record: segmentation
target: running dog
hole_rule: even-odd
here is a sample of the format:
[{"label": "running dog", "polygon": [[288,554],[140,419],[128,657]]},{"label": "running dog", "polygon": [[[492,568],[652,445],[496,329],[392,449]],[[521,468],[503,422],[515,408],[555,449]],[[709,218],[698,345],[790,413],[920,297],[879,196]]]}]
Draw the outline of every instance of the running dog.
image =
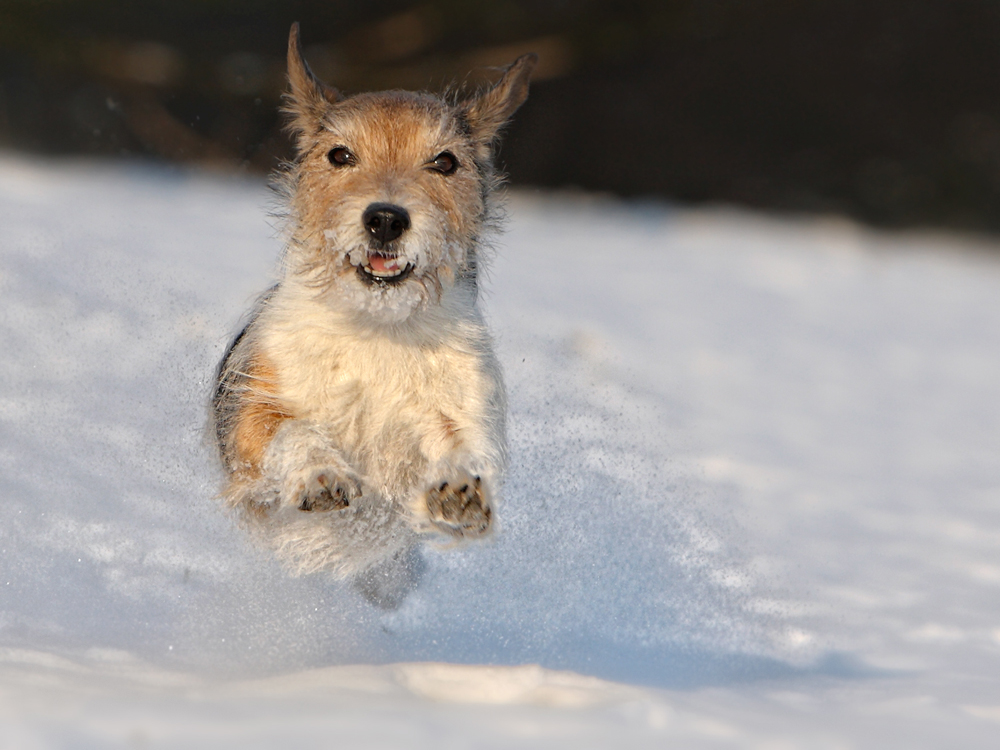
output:
[{"label": "running dog", "polygon": [[487,536],[496,524],[495,511],[506,462],[504,385],[488,332],[477,306],[477,273],[484,236],[496,225],[498,180],[492,154],[500,129],[526,98],[536,55],[524,55],[509,66],[495,85],[469,99],[453,101],[426,93],[390,91],[346,97],[317,78],[303,61],[297,23],[290,31],[286,107],[297,156],[277,177],[287,209],[287,239],[280,282],[261,296],[219,366],[212,405],[215,434],[227,478],[223,496],[273,547],[294,573],[328,571],[339,577],[355,576],[408,556],[422,536],[464,540]]}]

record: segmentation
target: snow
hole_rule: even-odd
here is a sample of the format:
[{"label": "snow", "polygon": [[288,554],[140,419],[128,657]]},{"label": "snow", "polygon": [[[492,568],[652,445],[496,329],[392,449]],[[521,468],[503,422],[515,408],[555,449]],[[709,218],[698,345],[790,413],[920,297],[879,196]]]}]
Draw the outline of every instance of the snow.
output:
[{"label": "snow", "polygon": [[609,747],[992,748],[1000,731],[1000,257],[993,242],[925,233],[880,234],[835,218],[782,219],[718,208],[687,210],[580,195],[512,193],[508,232],[498,239],[483,298],[511,391],[512,464],[498,536],[488,544],[423,550],[423,580],[397,610],[378,611],[350,586],[320,575],[293,579],[245,534],[214,497],[220,478],[204,428],[213,369],[250,301],[272,278],[280,241],[266,219],[271,197],[261,181],[150,166],[38,160],[0,154],[0,723],[0,748],[361,746],[366,747]]}]

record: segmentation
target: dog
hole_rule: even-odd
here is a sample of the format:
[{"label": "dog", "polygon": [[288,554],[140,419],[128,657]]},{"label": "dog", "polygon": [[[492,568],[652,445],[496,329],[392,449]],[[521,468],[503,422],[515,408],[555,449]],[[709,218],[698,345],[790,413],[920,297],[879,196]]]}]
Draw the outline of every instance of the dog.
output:
[{"label": "dog", "polygon": [[297,23],[290,29],[285,113],[297,156],[278,174],[277,185],[286,205],[287,237],[279,283],[261,296],[219,365],[211,409],[218,449],[227,476],[222,496],[272,545],[281,560],[296,574],[327,571],[340,578],[355,576],[373,599],[379,600],[377,577],[411,559],[420,539],[469,540],[488,536],[496,526],[496,509],[507,460],[505,433],[506,394],[499,365],[477,303],[477,279],[485,238],[496,226],[498,177],[492,160],[499,132],[526,98],[536,55],[518,57],[494,85],[469,98],[452,100],[426,93],[392,91],[345,96],[313,75],[302,54]]}]

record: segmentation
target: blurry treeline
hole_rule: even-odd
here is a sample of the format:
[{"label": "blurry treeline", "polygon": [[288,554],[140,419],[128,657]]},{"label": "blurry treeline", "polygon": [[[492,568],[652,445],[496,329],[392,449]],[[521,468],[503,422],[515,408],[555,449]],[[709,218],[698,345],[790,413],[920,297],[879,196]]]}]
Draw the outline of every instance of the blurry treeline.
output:
[{"label": "blurry treeline", "polygon": [[308,59],[319,75],[348,93],[390,87],[441,89],[454,81],[475,87],[524,51],[537,51],[542,59],[531,97],[509,130],[500,158],[515,184],[567,186],[691,202],[724,201],[770,208],[846,212],[881,225],[931,224],[1000,230],[1000,3],[991,0],[433,0],[418,3],[389,0],[0,0],[0,146],[54,153],[141,155],[267,170],[291,153],[276,110],[284,85],[284,54],[289,24],[300,20]]}]

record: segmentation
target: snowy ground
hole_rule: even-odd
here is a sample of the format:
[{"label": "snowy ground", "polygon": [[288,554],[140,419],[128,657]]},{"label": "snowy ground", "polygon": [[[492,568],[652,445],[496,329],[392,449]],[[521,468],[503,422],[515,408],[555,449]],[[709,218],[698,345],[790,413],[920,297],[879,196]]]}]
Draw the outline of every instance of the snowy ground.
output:
[{"label": "snowy ground", "polygon": [[0,155],[0,748],[436,747],[988,748],[1000,737],[1000,254],[995,247],[933,235],[879,235],[840,221],[785,221],[719,210],[683,211],[575,197],[515,195],[484,298],[511,388],[513,465],[496,540],[461,550],[425,549],[423,581],[396,612],[373,609],[351,587],[319,577],[291,579],[246,537],[213,498],[219,478],[203,432],[212,370],[248,303],[270,280],[279,243],[265,217],[270,195],[257,181],[170,172],[150,167],[38,162]]}]

